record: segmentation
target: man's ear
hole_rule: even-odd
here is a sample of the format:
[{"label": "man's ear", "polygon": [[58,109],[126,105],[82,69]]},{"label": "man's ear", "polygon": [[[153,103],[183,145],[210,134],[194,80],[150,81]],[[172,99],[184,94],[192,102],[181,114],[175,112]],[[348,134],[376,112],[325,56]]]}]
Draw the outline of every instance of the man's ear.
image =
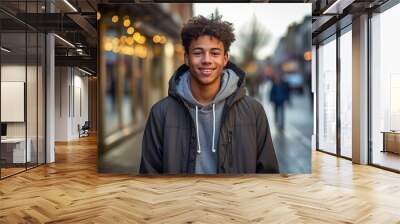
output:
[{"label": "man's ear", "polygon": [[229,60],[229,56],[228,53],[225,53],[224,56],[224,66],[226,66]]},{"label": "man's ear", "polygon": [[189,66],[189,62],[188,55],[185,51],[184,56],[184,63],[188,66]]}]

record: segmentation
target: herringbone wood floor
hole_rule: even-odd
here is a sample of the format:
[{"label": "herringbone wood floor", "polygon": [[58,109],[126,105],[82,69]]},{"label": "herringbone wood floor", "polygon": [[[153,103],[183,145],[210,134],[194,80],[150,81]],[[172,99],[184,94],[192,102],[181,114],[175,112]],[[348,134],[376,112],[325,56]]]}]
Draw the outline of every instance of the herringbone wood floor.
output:
[{"label": "herringbone wood floor", "polygon": [[135,177],[124,175],[98,174],[96,170],[96,141],[94,136],[66,144],[56,144],[56,163],[40,167],[4,180],[0,181],[0,223],[173,223],[375,223],[400,223],[400,175],[368,166],[351,165],[351,162],[318,152],[313,152],[313,174],[281,176],[275,175],[208,177]]}]

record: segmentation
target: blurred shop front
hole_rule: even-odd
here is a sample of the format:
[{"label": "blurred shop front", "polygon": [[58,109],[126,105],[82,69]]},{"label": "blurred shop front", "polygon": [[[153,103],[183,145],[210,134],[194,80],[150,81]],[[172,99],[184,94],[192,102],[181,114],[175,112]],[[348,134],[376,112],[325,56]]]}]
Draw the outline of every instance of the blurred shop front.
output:
[{"label": "blurred shop front", "polygon": [[99,5],[99,11],[97,15],[99,32],[99,107],[98,140],[99,149],[98,158],[98,171],[103,172],[122,172],[137,173],[140,164],[141,150],[141,141],[148,113],[153,104],[167,95],[169,80],[176,68],[182,64],[184,50],[180,43],[180,31],[182,26],[193,14],[191,4],[117,4],[113,5]]}]

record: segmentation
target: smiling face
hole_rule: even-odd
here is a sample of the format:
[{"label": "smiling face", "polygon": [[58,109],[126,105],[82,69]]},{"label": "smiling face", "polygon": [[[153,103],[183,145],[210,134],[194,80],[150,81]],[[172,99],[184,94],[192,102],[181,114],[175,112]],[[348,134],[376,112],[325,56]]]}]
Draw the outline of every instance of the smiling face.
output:
[{"label": "smiling face", "polygon": [[188,52],[185,53],[185,63],[189,66],[192,78],[195,84],[201,86],[210,86],[217,85],[219,86],[221,77],[224,67],[228,61],[228,56],[225,51],[223,43],[218,39],[211,36],[205,35],[191,41]]}]

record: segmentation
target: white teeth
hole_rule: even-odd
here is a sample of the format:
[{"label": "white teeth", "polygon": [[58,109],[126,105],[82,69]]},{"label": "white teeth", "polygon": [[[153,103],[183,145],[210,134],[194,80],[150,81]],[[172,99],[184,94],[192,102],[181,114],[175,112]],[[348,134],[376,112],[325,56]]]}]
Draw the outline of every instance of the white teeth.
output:
[{"label": "white teeth", "polygon": [[202,70],[202,73],[205,74],[211,74],[212,71],[210,70]]},{"label": "white teeth", "polygon": [[212,71],[212,69],[202,69],[200,70],[204,73],[211,73]]}]

